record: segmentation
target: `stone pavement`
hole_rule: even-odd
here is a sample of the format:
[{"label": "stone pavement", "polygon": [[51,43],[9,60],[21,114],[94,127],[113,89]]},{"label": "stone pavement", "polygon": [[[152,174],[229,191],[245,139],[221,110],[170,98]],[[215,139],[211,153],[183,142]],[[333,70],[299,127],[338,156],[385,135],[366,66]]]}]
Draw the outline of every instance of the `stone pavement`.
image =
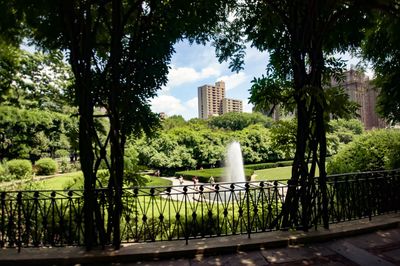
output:
[{"label": "stone pavement", "polygon": [[288,247],[271,249],[263,248],[251,251],[240,251],[232,253],[218,255],[206,256],[200,254],[192,258],[183,258],[154,261],[142,261],[112,264],[111,265],[178,265],[192,266],[199,265],[278,265],[286,266],[293,265],[325,265],[330,266],[353,265],[363,265],[367,266],[378,265],[386,266],[393,265],[400,265],[400,228],[380,230],[375,232],[326,242],[310,244],[290,245]]},{"label": "stone pavement", "polygon": [[191,239],[187,244],[183,241],[126,244],[120,250],[104,249],[95,250],[88,252],[83,248],[74,247],[54,248],[23,248],[19,254],[16,249],[0,249],[0,265],[21,265],[26,264],[47,265],[177,265],[191,266],[200,265],[318,265],[400,265],[400,214],[391,214],[375,217],[370,221],[366,219],[331,225],[330,230],[310,230],[310,232],[272,232],[252,234],[250,240],[246,235],[223,237],[208,239]]}]

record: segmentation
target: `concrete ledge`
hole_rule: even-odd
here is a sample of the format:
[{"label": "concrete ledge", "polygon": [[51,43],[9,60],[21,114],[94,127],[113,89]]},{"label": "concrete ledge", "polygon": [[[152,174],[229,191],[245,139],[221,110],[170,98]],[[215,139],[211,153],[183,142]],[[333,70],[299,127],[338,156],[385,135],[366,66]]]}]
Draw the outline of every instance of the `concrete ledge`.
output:
[{"label": "concrete ledge", "polygon": [[226,253],[234,253],[238,251],[244,251],[287,247],[291,245],[306,244],[328,241],[372,232],[386,229],[395,228],[400,226],[400,213],[391,214],[373,217],[371,221],[367,219],[357,220],[330,225],[330,230],[313,230],[306,232],[298,231],[294,232],[284,231],[276,231],[252,234],[250,239],[247,235],[230,236],[202,239],[190,239],[188,245],[183,241],[158,242],[126,244],[119,250],[114,250],[110,248],[93,250],[88,253],[83,247],[39,248],[23,248],[20,253],[15,249],[0,249],[0,265],[20,265],[24,264],[47,265],[68,265],[82,263],[103,263],[154,260],[158,260],[176,258],[192,258],[199,254],[206,255],[212,255]]}]

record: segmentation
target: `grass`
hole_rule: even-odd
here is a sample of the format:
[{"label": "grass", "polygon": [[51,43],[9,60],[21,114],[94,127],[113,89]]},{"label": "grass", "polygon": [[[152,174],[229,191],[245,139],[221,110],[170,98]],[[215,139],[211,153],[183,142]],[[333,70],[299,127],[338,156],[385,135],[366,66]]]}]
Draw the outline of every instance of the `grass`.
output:
[{"label": "grass", "polygon": [[[257,181],[268,180],[270,181],[275,180],[287,180],[291,178],[291,174],[292,168],[291,166],[287,166],[285,167],[281,167],[266,169],[260,170],[256,170],[255,173],[257,175],[256,179]],[[316,170],[315,177],[319,175],[318,167]]]},{"label": "grass", "polygon": [[83,174],[81,171],[77,171],[79,172],[68,173],[56,176],[45,180],[28,182],[27,184],[24,184],[24,189],[33,189],[31,188],[38,189],[60,190],[67,189],[80,189],[81,184],[83,184]]},{"label": "grass", "polygon": [[162,178],[153,176],[149,176],[149,180],[146,184],[146,186],[170,186],[172,185],[172,181]]},{"label": "grass", "polygon": [[[38,189],[51,190],[79,189],[82,189],[83,181],[83,174],[80,170],[79,172],[68,173],[51,178],[45,180],[39,181],[32,181],[27,183],[23,185],[23,189],[28,190]],[[169,186],[173,183],[171,181],[162,178],[151,176],[147,176],[148,181],[145,186]]]},{"label": "grass", "polygon": [[256,175],[256,180],[260,181],[265,180],[281,180],[290,179],[291,175],[291,171],[292,167],[291,166],[288,166],[284,167],[280,167],[267,169],[259,170],[254,171],[257,176]]}]

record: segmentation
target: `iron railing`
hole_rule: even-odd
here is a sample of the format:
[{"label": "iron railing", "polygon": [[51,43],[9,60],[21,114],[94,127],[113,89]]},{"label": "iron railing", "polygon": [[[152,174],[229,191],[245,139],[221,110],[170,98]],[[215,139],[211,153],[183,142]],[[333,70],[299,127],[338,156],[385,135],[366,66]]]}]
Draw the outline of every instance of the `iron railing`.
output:
[{"label": "iron railing", "polygon": [[[254,233],[285,229],[281,227],[281,208],[288,188],[287,181],[271,182],[223,183],[212,185],[156,187],[139,187],[123,189],[123,208],[121,220],[121,242],[134,242],[184,240],[242,234],[250,235]],[[1,191],[0,243],[0,247],[29,247],[79,245],[84,245],[83,190],[61,191],[43,191]],[[330,176],[328,184],[329,216],[330,223],[335,223],[398,211],[400,207],[400,170],[369,172]],[[107,231],[108,189],[96,189],[98,219],[103,221],[104,231]],[[321,196],[317,185],[312,202],[311,222],[316,228],[322,223]],[[300,217],[292,227],[301,227]],[[299,218],[302,207],[299,203]]]}]

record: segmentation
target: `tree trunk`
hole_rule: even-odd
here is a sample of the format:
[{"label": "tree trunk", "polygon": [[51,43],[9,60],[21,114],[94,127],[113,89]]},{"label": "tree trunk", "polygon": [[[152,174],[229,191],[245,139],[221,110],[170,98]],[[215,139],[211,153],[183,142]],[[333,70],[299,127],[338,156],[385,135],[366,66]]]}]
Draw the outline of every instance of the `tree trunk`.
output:
[{"label": "tree trunk", "polygon": [[76,86],[75,90],[76,94],[76,98],[79,108],[79,147],[81,166],[82,171],[84,175],[84,204],[83,208],[84,238],[86,247],[89,251],[96,243],[96,236],[94,211],[96,207],[96,200],[94,191],[95,187],[96,174],[93,170],[94,161],[93,142],[95,134],[93,116],[93,99],[91,83],[91,57],[92,53],[91,46],[91,8],[90,4],[85,3],[78,4],[68,1],[62,1],[61,8],[61,13],[63,17],[67,35],[69,39],[70,61],[74,75]]},{"label": "tree trunk", "polygon": [[[311,74],[312,85],[317,89],[315,102],[316,110],[315,132],[317,144],[314,151],[317,156],[318,160],[319,175],[318,182],[322,200],[322,213],[323,225],[327,230],[329,226],[328,207],[327,189],[326,178],[327,178],[325,165],[326,159],[326,150],[327,146],[326,139],[326,119],[329,119],[329,114],[326,114],[325,108],[326,102],[324,91],[322,87],[322,74],[324,63],[323,53],[320,40],[316,39],[314,45],[315,48],[312,52],[311,57],[311,65],[313,70]],[[314,177],[315,175],[315,169],[314,171]],[[321,204],[318,201],[317,204]]]},{"label": "tree trunk", "polygon": [[121,241],[120,238],[120,219],[122,212],[122,197],[123,175],[124,163],[123,165],[124,143],[125,138],[122,133],[118,104],[121,93],[120,69],[120,65],[122,49],[122,31],[121,17],[122,4],[121,0],[112,0],[112,33],[110,58],[111,64],[111,89],[109,99],[110,121],[111,166],[110,173],[110,177],[112,181],[114,209],[112,213],[113,235],[113,244],[116,249],[119,249]]}]

